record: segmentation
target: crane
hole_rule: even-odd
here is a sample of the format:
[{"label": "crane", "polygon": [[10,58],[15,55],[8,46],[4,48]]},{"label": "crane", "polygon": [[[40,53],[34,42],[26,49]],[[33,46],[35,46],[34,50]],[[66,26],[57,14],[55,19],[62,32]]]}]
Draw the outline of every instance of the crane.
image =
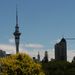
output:
[{"label": "crane", "polygon": [[75,40],[75,38],[64,38],[67,40]]}]

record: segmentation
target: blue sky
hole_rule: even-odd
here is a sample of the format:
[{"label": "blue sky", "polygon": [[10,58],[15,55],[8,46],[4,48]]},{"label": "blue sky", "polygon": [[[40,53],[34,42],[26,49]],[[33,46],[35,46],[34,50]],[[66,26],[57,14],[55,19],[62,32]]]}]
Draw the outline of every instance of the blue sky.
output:
[{"label": "blue sky", "polygon": [[[18,12],[19,20],[20,32],[22,33],[21,38],[21,44],[36,44],[44,46],[43,50],[44,49],[53,49],[55,44],[57,40],[62,38],[63,37],[75,37],[75,0],[0,0],[0,39],[1,37],[0,42],[0,44],[10,44],[9,40],[12,38],[14,30],[15,30],[15,22],[16,18],[15,20],[16,8],[16,3],[18,6]],[[67,41],[69,51],[70,50],[75,50],[75,41]]]}]

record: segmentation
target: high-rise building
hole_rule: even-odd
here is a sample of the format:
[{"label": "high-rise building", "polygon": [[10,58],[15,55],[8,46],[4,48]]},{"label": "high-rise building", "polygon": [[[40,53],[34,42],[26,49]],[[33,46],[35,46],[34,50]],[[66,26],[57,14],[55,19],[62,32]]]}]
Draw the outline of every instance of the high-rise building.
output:
[{"label": "high-rise building", "polygon": [[18,16],[17,7],[16,9],[16,21],[15,32],[13,33],[15,37],[16,50],[16,53],[19,53],[19,42],[21,33],[19,31],[18,20]]},{"label": "high-rise building", "polygon": [[72,60],[72,62],[75,62],[75,55]]},{"label": "high-rise building", "polygon": [[0,57],[5,57],[6,56],[6,52],[2,50],[0,50]]},{"label": "high-rise building", "polygon": [[44,57],[42,61],[43,62],[48,62],[48,53],[49,52],[45,51]]},{"label": "high-rise building", "polygon": [[63,37],[60,42],[55,44],[55,60],[57,60],[61,61],[62,60],[67,61],[67,46],[66,41]]}]

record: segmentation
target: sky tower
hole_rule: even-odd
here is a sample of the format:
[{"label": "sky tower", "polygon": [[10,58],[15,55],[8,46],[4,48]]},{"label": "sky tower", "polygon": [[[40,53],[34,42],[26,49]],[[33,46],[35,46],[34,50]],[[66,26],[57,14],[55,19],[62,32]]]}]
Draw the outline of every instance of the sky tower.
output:
[{"label": "sky tower", "polygon": [[16,53],[19,53],[19,45],[20,37],[21,33],[19,32],[18,19],[18,12],[16,7],[16,21],[15,32],[13,34],[15,37],[15,41],[16,49]]}]

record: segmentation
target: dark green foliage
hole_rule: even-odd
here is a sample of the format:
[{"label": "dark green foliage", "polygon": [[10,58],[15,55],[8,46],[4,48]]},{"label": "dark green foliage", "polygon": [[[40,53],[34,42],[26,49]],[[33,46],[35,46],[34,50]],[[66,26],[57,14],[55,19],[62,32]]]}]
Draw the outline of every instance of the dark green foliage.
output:
[{"label": "dark green foliage", "polygon": [[42,69],[44,70],[45,74],[46,75],[75,75],[75,63],[71,63],[64,61],[51,61],[47,63],[42,63]]}]

